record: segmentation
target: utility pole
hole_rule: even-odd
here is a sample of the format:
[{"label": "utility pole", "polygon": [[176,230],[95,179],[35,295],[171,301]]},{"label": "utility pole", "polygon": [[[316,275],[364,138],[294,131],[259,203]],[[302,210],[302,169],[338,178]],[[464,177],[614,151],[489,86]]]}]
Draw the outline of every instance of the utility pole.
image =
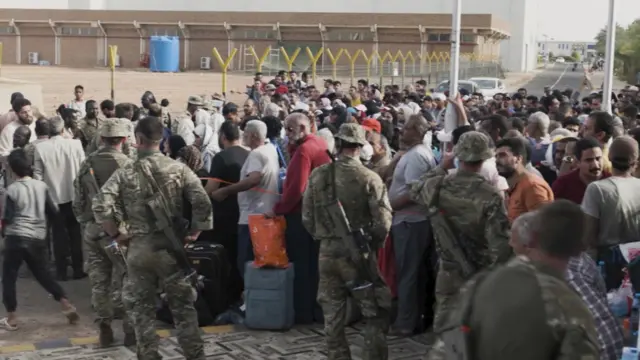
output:
[{"label": "utility pole", "polygon": [[[454,6],[452,18],[451,41],[450,66],[449,89],[449,98],[455,101],[458,94],[459,80],[460,56],[461,21],[462,5],[462,0],[453,0]],[[448,104],[446,108],[444,130],[446,134],[450,134],[457,128],[458,122],[456,111],[452,104]]]},{"label": "utility pole", "polygon": [[607,32],[606,47],[604,69],[603,100],[601,104],[601,110],[612,114],[612,103],[611,94],[613,90],[614,65],[615,57],[615,47],[617,26],[616,21],[616,0],[609,0],[609,12],[607,28]]}]

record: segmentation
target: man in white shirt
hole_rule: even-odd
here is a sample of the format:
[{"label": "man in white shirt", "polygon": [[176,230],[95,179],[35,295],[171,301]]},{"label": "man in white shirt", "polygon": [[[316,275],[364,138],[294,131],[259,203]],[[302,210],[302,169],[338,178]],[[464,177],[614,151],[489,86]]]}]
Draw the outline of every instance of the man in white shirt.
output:
[{"label": "man in white shirt", "polygon": [[86,102],[84,99],[84,89],[82,85],[77,85],[74,89],[74,93],[75,99],[69,103],[67,107],[76,111],[79,113],[79,118],[84,118],[86,115]]},{"label": "man in white shirt", "polygon": [[[0,116],[0,132],[2,131],[7,124],[17,119],[17,113],[12,109],[14,108],[10,108],[8,112],[1,115]],[[11,96],[10,101],[10,105],[12,105],[15,101],[15,100],[20,98],[24,98],[23,94],[19,92],[14,92]]]},{"label": "man in white shirt", "polygon": [[238,224],[238,266],[240,274],[244,275],[244,267],[247,261],[253,260],[253,252],[248,223],[248,215],[262,214],[272,209],[278,200],[278,188],[279,162],[276,148],[267,140],[267,126],[262,120],[252,120],[247,122],[243,136],[244,145],[248,146],[251,150],[240,172],[240,181],[235,184],[220,188],[209,195],[216,201],[221,201],[229,195],[237,194],[240,213]]},{"label": "man in white shirt", "polygon": [[6,125],[0,134],[0,157],[5,158],[13,148],[13,138],[15,130],[22,125],[25,125],[29,127],[31,131],[30,141],[36,140],[34,119],[31,106],[31,102],[27,99],[23,98],[17,98],[12,105],[13,110],[17,115],[17,119],[14,120]]},{"label": "man in white shirt", "polygon": [[74,195],[74,188],[73,184],[81,164],[86,157],[80,140],[63,138],[62,134],[64,130],[64,122],[61,117],[57,116],[49,120],[52,135],[50,139],[36,144],[34,154],[34,178],[43,181],[47,184],[53,201],[58,205],[60,212],[60,218],[53,223],[53,236],[54,254],[58,279],[64,282],[67,278],[67,255],[70,251],[74,279],[79,279],[86,276],[83,270],[83,262],[81,230],[80,226],[76,219],[72,209],[72,203]]}]

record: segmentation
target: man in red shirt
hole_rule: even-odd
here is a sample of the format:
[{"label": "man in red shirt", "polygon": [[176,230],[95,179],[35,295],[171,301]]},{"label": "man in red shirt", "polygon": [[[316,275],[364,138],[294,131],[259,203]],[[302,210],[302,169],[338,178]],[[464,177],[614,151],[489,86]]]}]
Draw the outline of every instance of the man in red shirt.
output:
[{"label": "man in red shirt", "polygon": [[294,283],[294,305],[296,324],[311,324],[314,320],[322,322],[322,311],[316,301],[319,277],[318,272],[318,245],[303,226],[301,213],[302,197],[307,185],[310,174],[314,169],[331,161],[325,140],[313,134],[310,119],[302,113],[293,113],[285,119],[285,128],[290,146],[291,161],[288,165],[282,196],[271,211],[264,215],[270,217],[277,215],[284,215],[286,220],[286,246],[289,259],[294,265],[295,276]]},{"label": "man in red shirt", "polygon": [[581,204],[588,184],[590,183],[610,176],[611,175],[603,170],[603,153],[601,145],[596,139],[589,137],[577,141],[575,145],[574,156],[563,159],[563,162],[575,162],[577,166],[576,169],[556,179],[552,186],[555,199],[563,198],[571,201],[577,204]]}]

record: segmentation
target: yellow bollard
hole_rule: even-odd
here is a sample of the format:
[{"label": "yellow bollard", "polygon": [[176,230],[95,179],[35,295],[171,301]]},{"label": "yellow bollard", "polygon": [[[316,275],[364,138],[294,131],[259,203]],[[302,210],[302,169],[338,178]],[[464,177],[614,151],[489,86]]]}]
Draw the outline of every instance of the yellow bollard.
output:
[{"label": "yellow bollard", "polygon": [[271,47],[269,46],[265,49],[262,55],[259,58],[253,46],[250,46],[249,49],[252,55],[256,61],[256,72],[262,72],[262,67],[269,54],[271,50]]},{"label": "yellow bollard", "polygon": [[298,56],[301,50],[300,48],[297,48],[291,56],[288,55],[287,52],[284,47],[281,47],[280,50],[288,66],[288,71],[292,71],[293,69],[293,64]]},{"label": "yellow bollard", "polygon": [[110,45],[109,48],[109,56],[110,78],[110,92],[111,100],[115,102],[115,71],[117,55],[118,47],[115,45]]},{"label": "yellow bollard", "polygon": [[366,72],[367,82],[370,82],[371,74],[371,64],[373,60],[377,58],[377,52],[373,52],[369,57],[362,49],[361,53],[366,62]]},{"label": "yellow bollard", "polygon": [[306,52],[310,59],[311,59],[312,75],[311,73],[312,78],[312,82],[315,86],[315,83],[317,75],[317,63],[319,60],[324,51],[324,48],[320,48],[316,54],[313,53],[309,47],[306,47]]},{"label": "yellow bollard", "polygon": [[335,57],[330,49],[326,49],[327,55],[328,55],[332,65],[332,76],[334,81],[336,80],[337,76],[337,63],[342,55],[344,53],[345,49],[341,49],[340,48]]},{"label": "yellow bollard", "polygon": [[350,85],[354,85],[355,79],[355,64],[357,60],[362,53],[362,50],[357,50],[353,56],[345,49],[345,55],[348,59],[350,63]]},{"label": "yellow bollard", "polygon": [[233,48],[229,57],[224,61],[217,49],[214,47],[212,51],[214,56],[217,60],[221,68],[222,76],[222,93],[226,98],[227,84],[227,75],[229,66],[234,57],[237,52],[237,48]]}]

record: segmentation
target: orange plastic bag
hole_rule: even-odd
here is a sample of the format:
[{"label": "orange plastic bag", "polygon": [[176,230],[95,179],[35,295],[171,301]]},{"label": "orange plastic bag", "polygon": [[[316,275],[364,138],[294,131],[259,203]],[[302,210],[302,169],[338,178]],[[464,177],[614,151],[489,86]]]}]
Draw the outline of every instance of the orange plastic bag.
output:
[{"label": "orange plastic bag", "polygon": [[248,223],[254,254],[254,264],[258,267],[267,267],[286,268],[289,262],[285,246],[285,237],[286,221],[283,216],[278,216],[269,219],[260,214],[249,215],[248,219]]}]

